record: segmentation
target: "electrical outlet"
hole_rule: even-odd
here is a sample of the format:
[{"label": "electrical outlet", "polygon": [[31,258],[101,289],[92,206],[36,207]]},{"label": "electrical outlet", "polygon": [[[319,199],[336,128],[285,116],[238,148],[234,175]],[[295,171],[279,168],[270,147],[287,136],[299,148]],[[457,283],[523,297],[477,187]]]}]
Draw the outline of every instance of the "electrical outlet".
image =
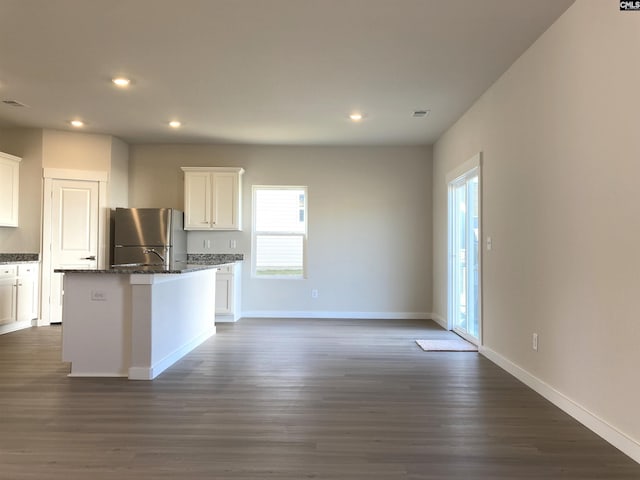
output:
[{"label": "electrical outlet", "polygon": [[532,342],[532,347],[534,351],[538,351],[538,335],[537,333],[533,333]]},{"label": "electrical outlet", "polygon": [[107,296],[105,291],[101,290],[92,290],[91,293],[91,300],[94,301],[105,301],[107,300]]},{"label": "electrical outlet", "polygon": [[311,297],[314,298],[318,298],[319,294],[318,289],[312,289],[311,292]]}]

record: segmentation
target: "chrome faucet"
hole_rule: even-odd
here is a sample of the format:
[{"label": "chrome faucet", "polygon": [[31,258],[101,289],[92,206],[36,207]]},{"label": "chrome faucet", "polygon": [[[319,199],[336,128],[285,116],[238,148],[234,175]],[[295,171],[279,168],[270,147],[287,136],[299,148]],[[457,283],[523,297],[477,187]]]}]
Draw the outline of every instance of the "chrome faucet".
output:
[{"label": "chrome faucet", "polygon": [[143,252],[145,254],[150,254],[152,253],[156,255],[163,263],[165,262],[165,258],[162,257],[156,250],[152,248],[147,248],[149,249],[144,249]]}]

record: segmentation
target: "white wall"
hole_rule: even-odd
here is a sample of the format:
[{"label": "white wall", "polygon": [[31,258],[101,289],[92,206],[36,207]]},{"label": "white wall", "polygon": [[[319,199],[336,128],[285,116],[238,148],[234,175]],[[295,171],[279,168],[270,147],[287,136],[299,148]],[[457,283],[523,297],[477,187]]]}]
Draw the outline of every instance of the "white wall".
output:
[{"label": "white wall", "polygon": [[106,135],[91,134],[53,130],[18,128],[2,128],[0,132],[0,150],[23,158],[20,164],[19,228],[0,227],[0,253],[40,253],[43,168],[52,168],[86,170],[96,170],[109,172],[109,200],[111,206],[128,206],[128,145],[117,138]]},{"label": "white wall", "polygon": [[112,137],[108,135],[92,134],[48,129],[43,131],[43,168],[52,168],[86,170],[109,171],[111,162],[111,147]]},{"label": "white wall", "polygon": [[[243,232],[189,232],[190,253],[244,253],[246,260],[243,266],[243,312],[264,314],[283,312],[290,315],[321,315],[335,311],[348,316],[358,312],[373,312],[383,316],[401,316],[406,313],[422,316],[431,311],[431,150],[427,147],[351,147],[272,147],[213,145],[133,145],[130,152],[130,205],[137,207],[165,207],[184,208],[182,166],[225,166],[244,167]],[[250,275],[251,243],[251,188],[253,184],[308,185],[309,232],[308,247],[308,279],[302,280],[252,279]],[[239,242],[236,251],[228,248],[229,238]],[[204,239],[212,240],[212,250],[203,249]],[[319,289],[319,298],[311,299],[311,288]]]},{"label": "white wall", "polygon": [[7,128],[0,130],[0,151],[23,158],[20,165],[19,204],[19,227],[0,227],[0,253],[38,253],[40,248],[41,213],[42,195],[42,129]]},{"label": "white wall", "polygon": [[[617,2],[596,0],[578,0],[476,103],[434,146],[433,194],[434,212],[434,311],[446,317],[446,173],[481,150],[484,156],[483,213],[484,233],[493,237],[493,251],[483,253],[484,345],[574,401],[632,439],[637,447],[640,440],[640,388],[637,369],[640,364],[640,329],[635,301],[640,291],[640,257],[636,254],[640,235],[640,203],[637,192],[640,175],[640,137],[638,133],[640,97],[640,63],[636,60],[640,41],[640,14],[619,12]],[[531,350],[533,332],[539,333],[539,352]]]},{"label": "white wall", "polygon": [[128,174],[129,148],[128,144],[117,138],[111,137],[109,181],[109,193],[108,197],[109,207],[113,208],[120,207],[128,207]]}]

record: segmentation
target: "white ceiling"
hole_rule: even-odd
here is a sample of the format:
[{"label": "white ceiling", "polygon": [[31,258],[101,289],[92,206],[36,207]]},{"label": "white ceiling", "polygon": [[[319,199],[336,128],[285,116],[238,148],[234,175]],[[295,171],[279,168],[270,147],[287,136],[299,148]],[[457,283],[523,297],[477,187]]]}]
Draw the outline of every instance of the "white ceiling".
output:
[{"label": "white ceiling", "polygon": [[[129,143],[186,142],[321,145],[430,145],[570,6],[572,0],[39,0],[0,0],[0,100],[18,100],[30,108],[17,108],[0,103],[0,126],[24,126],[71,130],[67,122],[78,117],[87,123],[83,131],[116,135]],[[115,88],[109,80],[116,75],[130,76],[134,83],[126,91]],[[352,110],[364,111],[366,118],[356,125],[347,118]],[[427,118],[412,118],[413,109],[430,109]],[[173,118],[184,122],[180,130],[171,130],[166,123]]]}]

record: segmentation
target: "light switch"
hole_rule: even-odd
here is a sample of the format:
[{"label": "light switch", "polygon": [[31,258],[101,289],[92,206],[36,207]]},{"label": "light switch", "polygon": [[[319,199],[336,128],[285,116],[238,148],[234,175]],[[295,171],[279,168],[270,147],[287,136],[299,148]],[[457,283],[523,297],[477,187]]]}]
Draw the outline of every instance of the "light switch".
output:
[{"label": "light switch", "polygon": [[492,249],[492,238],[489,236],[487,236],[486,241],[486,247],[488,251],[491,251]]}]

